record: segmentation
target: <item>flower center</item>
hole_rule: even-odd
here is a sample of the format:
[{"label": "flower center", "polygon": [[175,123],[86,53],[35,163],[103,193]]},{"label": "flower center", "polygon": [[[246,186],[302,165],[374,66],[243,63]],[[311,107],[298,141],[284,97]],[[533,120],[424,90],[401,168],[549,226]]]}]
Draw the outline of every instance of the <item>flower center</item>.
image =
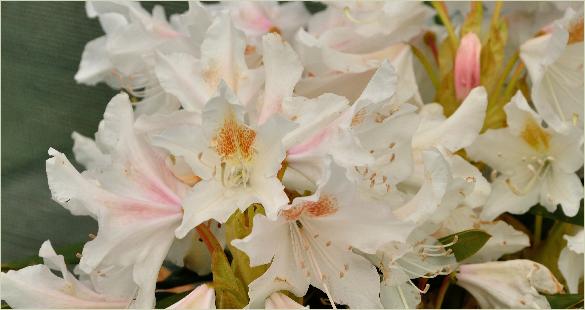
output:
[{"label": "flower center", "polygon": [[529,146],[538,151],[544,151],[548,150],[549,146],[550,135],[543,130],[535,121],[531,119],[527,119],[525,126],[522,132],[521,131],[521,136],[523,139]]},{"label": "flower center", "polygon": [[506,184],[515,195],[522,196],[526,194],[532,190],[539,180],[543,179],[550,169],[551,164],[554,160],[554,157],[538,158],[534,156],[529,160],[523,157],[522,161],[527,162],[527,167],[531,175],[528,179],[523,186],[516,184],[509,178],[505,179]]},{"label": "flower center", "polygon": [[245,125],[240,123],[233,117],[228,117],[224,122],[223,126],[219,129],[215,138],[215,149],[221,160],[221,177],[223,186],[232,187],[246,186],[249,181],[251,173],[251,162],[253,161],[255,152],[254,145],[256,136],[256,132]]}]

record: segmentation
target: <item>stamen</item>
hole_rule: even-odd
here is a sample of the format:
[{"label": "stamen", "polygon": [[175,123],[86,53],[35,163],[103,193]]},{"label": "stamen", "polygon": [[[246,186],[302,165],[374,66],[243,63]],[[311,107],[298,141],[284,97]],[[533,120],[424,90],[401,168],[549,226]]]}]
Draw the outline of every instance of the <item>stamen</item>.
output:
[{"label": "stamen", "polygon": [[356,24],[368,24],[376,21],[376,19],[375,17],[371,19],[367,20],[359,20],[355,18],[351,15],[351,10],[350,8],[346,6],[343,10],[345,16],[352,22]]},{"label": "stamen", "polygon": [[429,245],[423,244],[419,245],[419,246],[424,248],[431,249],[443,248],[452,246],[456,243],[458,242],[458,235],[455,235],[453,239],[450,243],[438,245]]},{"label": "stamen", "polygon": [[302,232],[297,229],[292,229],[297,235],[299,239],[304,245],[305,250],[311,264],[317,272],[323,286],[325,292],[331,304],[333,309],[337,309],[335,305],[334,300],[331,295],[330,291],[325,281],[326,277],[321,271],[315,257],[314,256],[311,248],[308,243],[312,242],[310,238],[306,238]]},{"label": "stamen", "polygon": [[541,158],[536,159],[537,163],[540,165],[537,171],[532,165],[533,164],[528,164],[527,168],[532,172],[532,176],[523,188],[521,188],[512,183],[511,179],[507,178],[505,181],[506,184],[515,195],[521,196],[526,195],[535,186],[536,182],[544,176],[548,171],[550,167],[550,162],[549,158],[553,160],[555,159],[548,156],[545,160],[539,159]]}]

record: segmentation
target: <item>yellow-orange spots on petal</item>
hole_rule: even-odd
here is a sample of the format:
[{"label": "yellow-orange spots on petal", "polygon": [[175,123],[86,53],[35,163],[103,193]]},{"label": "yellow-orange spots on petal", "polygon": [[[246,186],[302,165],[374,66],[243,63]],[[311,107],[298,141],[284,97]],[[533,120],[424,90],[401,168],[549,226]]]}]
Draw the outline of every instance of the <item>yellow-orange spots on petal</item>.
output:
[{"label": "yellow-orange spots on petal", "polygon": [[245,50],[245,55],[249,55],[255,53],[256,51],[256,47],[252,45],[246,45]]},{"label": "yellow-orange spots on petal", "polygon": [[280,215],[284,217],[288,220],[291,221],[295,220],[299,218],[303,212],[303,208],[300,206],[295,206],[295,207],[288,209],[282,210],[280,211]]},{"label": "yellow-orange spots on petal", "polygon": [[549,147],[550,135],[543,130],[535,120],[531,119],[527,119],[523,131],[521,132],[521,136],[525,142],[529,145],[534,149],[538,151],[546,151]]},{"label": "yellow-orange spots on petal", "polygon": [[239,123],[235,118],[231,117],[225,120],[223,126],[218,130],[215,141],[216,152],[221,156],[223,160],[236,158],[246,160],[250,160],[254,153],[254,143],[256,136],[256,132],[244,125]]},{"label": "yellow-orange spots on petal", "polygon": [[366,114],[366,109],[364,108],[362,108],[354,115],[351,121],[351,127],[355,127],[359,125],[364,121]]},{"label": "yellow-orange spots on petal", "polygon": [[569,35],[568,44],[583,42],[584,38],[584,34],[583,30],[584,22],[583,18],[580,18],[578,21],[570,25],[569,31]]},{"label": "yellow-orange spots on petal", "polygon": [[191,175],[177,176],[178,179],[183,183],[190,186],[193,186],[198,183],[201,179],[199,176],[192,174]]},{"label": "yellow-orange spots on petal", "polygon": [[207,68],[202,72],[202,76],[204,80],[208,85],[210,89],[216,89],[218,84],[219,84],[220,78],[220,74],[219,67],[212,62],[211,61]]},{"label": "yellow-orange spots on petal", "polygon": [[276,33],[280,35],[282,34],[281,30],[277,27],[275,26],[273,26],[269,28],[268,32],[271,33]]},{"label": "yellow-orange spots on petal", "polygon": [[336,200],[332,197],[328,196],[323,196],[316,202],[306,202],[303,206],[305,210],[310,216],[317,217],[325,216],[330,215],[336,212],[337,210],[336,204]]},{"label": "yellow-orange spots on petal", "polygon": [[[280,215],[291,221],[299,219],[302,214],[307,214],[308,216],[317,217],[327,216],[333,214],[337,211],[336,200],[332,197],[323,195],[318,201],[314,202],[305,202],[297,206],[281,211]],[[315,234],[313,238],[317,238],[319,234]]]}]

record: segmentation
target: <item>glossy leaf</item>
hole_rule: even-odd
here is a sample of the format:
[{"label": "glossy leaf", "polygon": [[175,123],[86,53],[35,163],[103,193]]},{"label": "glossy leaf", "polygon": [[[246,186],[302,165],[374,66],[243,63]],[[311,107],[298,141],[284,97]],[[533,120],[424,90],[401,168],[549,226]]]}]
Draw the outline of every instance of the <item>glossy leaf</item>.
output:
[{"label": "glossy leaf", "polygon": [[481,230],[475,229],[471,229],[456,233],[439,239],[439,241],[445,245],[453,243],[452,245],[446,247],[447,249],[451,249],[456,258],[458,262],[462,261],[471,256],[481,249],[489,239],[492,236]]},{"label": "glossy leaf", "polygon": [[545,295],[552,309],[570,309],[579,308],[583,306],[584,299],[583,295],[577,294],[560,294],[556,295]]}]

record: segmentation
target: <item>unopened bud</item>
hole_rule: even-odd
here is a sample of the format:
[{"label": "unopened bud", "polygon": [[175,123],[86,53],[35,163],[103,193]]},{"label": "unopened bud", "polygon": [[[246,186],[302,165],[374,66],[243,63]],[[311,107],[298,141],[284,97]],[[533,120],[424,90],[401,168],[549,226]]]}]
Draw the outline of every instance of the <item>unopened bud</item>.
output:
[{"label": "unopened bud", "polygon": [[454,73],[456,97],[459,100],[463,100],[472,89],[480,85],[480,59],[481,43],[476,34],[470,32],[461,39],[461,42],[456,54]]}]

